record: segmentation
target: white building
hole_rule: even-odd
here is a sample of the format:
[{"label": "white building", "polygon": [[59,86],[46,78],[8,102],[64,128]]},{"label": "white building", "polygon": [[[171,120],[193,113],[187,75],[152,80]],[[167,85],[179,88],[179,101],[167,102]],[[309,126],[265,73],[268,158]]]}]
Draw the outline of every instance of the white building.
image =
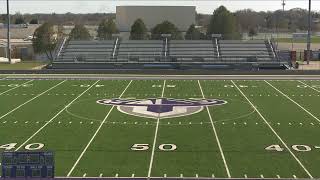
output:
[{"label": "white building", "polygon": [[196,14],[196,6],[116,6],[116,20],[118,28],[120,32],[129,32],[134,21],[141,17],[149,31],[156,25],[166,20],[170,21],[171,23],[175,24],[178,29],[183,32],[187,31],[187,30],[191,24],[195,24]]}]

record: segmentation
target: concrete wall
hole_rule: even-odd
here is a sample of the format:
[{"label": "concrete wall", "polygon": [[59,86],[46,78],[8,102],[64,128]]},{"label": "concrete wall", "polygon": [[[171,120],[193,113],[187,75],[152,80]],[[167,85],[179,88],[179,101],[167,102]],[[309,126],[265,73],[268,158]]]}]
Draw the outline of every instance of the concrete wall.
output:
[{"label": "concrete wall", "polygon": [[196,12],[195,6],[116,6],[116,20],[118,27],[121,32],[126,32],[130,31],[132,25],[136,19],[141,18],[144,22],[150,31],[155,25],[167,20],[173,23],[178,27],[180,31],[187,31],[187,30],[191,24],[195,24],[195,20]]}]

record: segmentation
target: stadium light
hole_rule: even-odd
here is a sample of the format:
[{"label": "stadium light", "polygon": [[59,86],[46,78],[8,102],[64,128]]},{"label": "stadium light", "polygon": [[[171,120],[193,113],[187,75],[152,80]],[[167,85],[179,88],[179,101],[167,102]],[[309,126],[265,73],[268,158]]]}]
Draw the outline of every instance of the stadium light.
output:
[{"label": "stadium light", "polygon": [[9,0],[7,0],[7,56],[9,64],[11,64],[11,51],[10,36],[10,19],[9,4]]},{"label": "stadium light", "polygon": [[311,39],[311,0],[309,0],[309,4],[308,17],[308,27],[307,42],[307,64],[309,64],[311,53],[310,54]]}]

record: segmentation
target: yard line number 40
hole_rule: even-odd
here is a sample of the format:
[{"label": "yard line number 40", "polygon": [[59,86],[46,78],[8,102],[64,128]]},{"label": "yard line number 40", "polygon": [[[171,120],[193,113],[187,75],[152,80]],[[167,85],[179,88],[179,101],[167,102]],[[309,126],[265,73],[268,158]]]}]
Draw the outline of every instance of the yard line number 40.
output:
[{"label": "yard line number 40", "polygon": [[[291,148],[296,151],[301,152],[307,152],[312,151],[312,148],[310,146],[306,145],[292,145]],[[269,151],[275,151],[280,152],[284,151],[284,148],[277,144],[275,144],[273,145],[267,146],[265,149]],[[314,146],[314,149],[320,149],[320,146]]]},{"label": "yard line number 40", "polygon": [[[31,143],[33,144],[29,144],[23,147],[27,150],[38,150],[43,148],[44,146],[44,144],[40,143]],[[17,144],[18,143],[10,143],[8,144],[0,145],[0,149],[3,149],[7,151],[14,149],[15,149],[15,148]]]}]

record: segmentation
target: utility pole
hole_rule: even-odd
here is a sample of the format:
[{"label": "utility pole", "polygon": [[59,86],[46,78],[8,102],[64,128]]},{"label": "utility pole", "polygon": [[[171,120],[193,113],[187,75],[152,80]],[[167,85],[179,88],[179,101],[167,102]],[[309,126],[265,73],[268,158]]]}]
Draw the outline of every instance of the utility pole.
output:
[{"label": "utility pole", "polygon": [[11,63],[11,50],[10,35],[10,15],[9,4],[9,0],[7,0],[7,57],[10,65]]},{"label": "utility pole", "polygon": [[309,4],[308,17],[308,27],[307,42],[307,63],[308,65],[311,58],[310,56],[311,56],[310,50],[311,42],[311,18],[312,20],[311,13],[311,0],[309,0]]}]

